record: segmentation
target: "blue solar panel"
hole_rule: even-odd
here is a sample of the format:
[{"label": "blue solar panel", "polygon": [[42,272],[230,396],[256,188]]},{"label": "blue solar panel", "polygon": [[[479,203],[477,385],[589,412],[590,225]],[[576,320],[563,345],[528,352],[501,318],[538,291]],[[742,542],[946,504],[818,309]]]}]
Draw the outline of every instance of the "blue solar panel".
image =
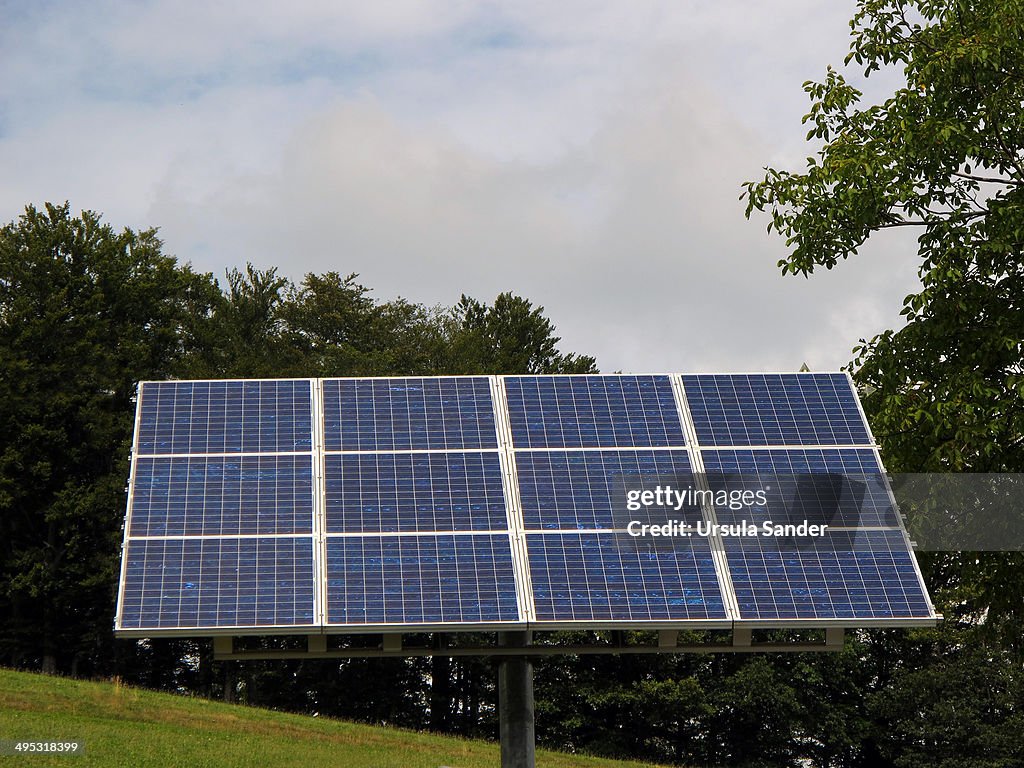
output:
[{"label": "blue solar panel", "polygon": [[523,517],[526,529],[574,529],[615,528],[624,525],[621,518],[626,511],[624,492],[627,486],[636,487],[666,480],[684,485],[690,485],[693,479],[691,462],[686,451],[516,451],[516,462]]},{"label": "blue solar panel", "polygon": [[833,445],[870,445],[871,441],[848,379],[844,374],[760,374],[684,375],[683,383],[699,443],[704,446]]},{"label": "blue solar panel", "polygon": [[327,623],[331,625],[475,623],[514,622],[519,620],[509,534],[480,535],[359,536],[327,538]]},{"label": "blue solar panel", "polygon": [[[687,621],[717,627],[734,618],[783,624],[793,620],[899,622],[934,617],[850,382],[844,374],[682,376],[693,425],[684,428],[671,376],[507,376],[497,383],[485,376],[346,379],[265,381],[146,382],[141,388],[117,629],[128,634],[245,628],[287,633],[325,625],[336,631],[381,631],[379,627],[492,629],[526,626],[531,596],[539,628]],[[694,535],[637,540],[623,530],[627,521],[704,520],[698,506],[629,508],[627,492],[669,484],[678,492],[704,487],[690,460],[698,455],[712,491],[757,485],[778,490],[763,506],[714,506],[718,522],[824,522],[832,528],[824,540]],[[716,560],[730,574],[741,615],[725,608],[735,603],[716,573]],[[686,445],[684,434],[699,436],[700,448]],[[321,617],[313,612],[320,595],[325,600]]]},{"label": "blue solar panel", "polygon": [[311,537],[281,537],[277,538],[211,538],[130,540],[125,554],[126,568],[122,599],[121,626],[127,629],[173,629],[231,627],[307,626],[313,623],[314,575]]},{"label": "blue solar panel", "polygon": [[501,466],[498,452],[451,453],[374,454],[330,454],[325,457],[326,523],[328,532],[365,532],[508,530],[508,524]]},{"label": "blue solar panel", "polygon": [[311,385],[308,380],[255,381],[192,381],[146,382],[140,386],[139,436],[136,450],[139,455],[212,453],[310,451],[312,446],[312,408]]},{"label": "blue solar panel", "polygon": [[[880,466],[873,450],[869,449],[722,449],[702,451],[701,455],[712,489],[742,486],[765,489],[770,504],[755,510],[731,510],[727,507],[717,507],[718,522],[727,523],[738,522],[745,517],[758,525],[766,519],[784,524],[787,513],[797,522],[804,517],[811,522],[848,527],[882,526],[899,527],[898,513],[893,504]],[[829,475],[824,479],[816,481],[808,475]]]},{"label": "blue solar panel", "polygon": [[252,534],[282,534],[311,532],[313,520],[313,475],[312,456],[306,455],[251,456],[218,458],[206,457],[140,457],[136,464],[130,536],[172,536]]},{"label": "blue solar panel", "polygon": [[441,377],[436,378],[354,379],[328,380],[323,381],[325,448],[331,451],[455,450],[497,447],[494,409],[489,380],[485,377]]},{"label": "blue solar panel", "polygon": [[726,615],[708,541],[700,538],[688,539],[668,548],[647,548],[640,546],[625,534],[544,533],[526,535],[536,615],[539,622],[643,621],[687,619],[725,619]]},{"label": "blue solar panel", "polygon": [[928,599],[922,588],[903,531],[833,531],[814,545],[783,545],[770,538],[726,538],[725,543],[731,577],[743,619],[877,619],[928,618],[932,616]]},{"label": "blue solar panel", "polygon": [[504,378],[513,442],[517,448],[600,447],[655,447],[682,446],[686,443],[669,376],[545,376],[509,377]]}]

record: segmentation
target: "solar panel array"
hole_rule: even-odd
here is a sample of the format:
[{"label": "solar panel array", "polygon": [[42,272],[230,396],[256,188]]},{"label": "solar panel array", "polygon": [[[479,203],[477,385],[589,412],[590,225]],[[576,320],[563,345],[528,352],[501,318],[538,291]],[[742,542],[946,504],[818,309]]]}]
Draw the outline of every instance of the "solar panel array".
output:
[{"label": "solar panel array", "polygon": [[[321,632],[643,627],[816,626],[905,625],[936,620],[852,384],[845,374],[789,374],[502,376],[178,382],[142,382],[139,391],[116,627],[122,635]],[[697,536],[660,541],[630,537],[622,507],[626,488],[652,488],[665,481],[722,489],[737,478],[776,487],[779,496],[752,510],[756,522],[780,517],[782,501],[813,521],[818,514],[830,525],[827,536],[808,545],[780,539]],[[690,523],[736,523],[741,516],[726,505],[696,504],[675,511]]]}]

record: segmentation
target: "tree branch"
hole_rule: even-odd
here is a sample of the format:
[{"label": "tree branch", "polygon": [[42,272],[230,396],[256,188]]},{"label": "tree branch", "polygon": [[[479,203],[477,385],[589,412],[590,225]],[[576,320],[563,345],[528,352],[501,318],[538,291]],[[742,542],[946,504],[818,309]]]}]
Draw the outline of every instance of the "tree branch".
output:
[{"label": "tree branch", "polygon": [[927,226],[932,222],[925,220],[903,220],[895,222],[880,224],[879,229],[902,227],[913,226]]},{"label": "tree branch", "polygon": [[[902,220],[883,223],[878,225],[879,229],[914,226],[928,226],[936,223],[934,220],[924,219],[918,220]],[[969,220],[981,217],[987,214],[988,210],[982,210],[963,213],[959,212],[955,212],[964,219]],[[942,214],[936,212],[935,216],[941,216]],[[946,215],[951,216],[954,212],[952,211]]]},{"label": "tree branch", "polygon": [[981,182],[1014,185],[1019,185],[1024,184],[1024,181],[1008,178],[985,177],[974,174],[970,174],[959,172],[953,172],[952,175],[956,177]]}]

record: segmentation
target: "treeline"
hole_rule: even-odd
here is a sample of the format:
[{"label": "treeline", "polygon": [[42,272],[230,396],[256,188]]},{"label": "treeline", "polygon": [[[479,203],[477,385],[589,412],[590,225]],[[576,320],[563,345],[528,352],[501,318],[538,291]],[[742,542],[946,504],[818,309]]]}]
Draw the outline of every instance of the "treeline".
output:
[{"label": "treeline", "polygon": [[[126,682],[283,709],[488,737],[496,736],[495,672],[489,659],[462,658],[214,663],[209,640],[116,641],[112,635],[135,386],[140,379],[241,377],[594,372],[594,358],[562,352],[552,323],[525,298],[503,293],[490,304],[463,296],[454,306],[428,307],[399,299],[382,301],[345,271],[306,275],[297,285],[270,269],[231,270],[221,282],[165,255],[156,231],[115,231],[90,212],[73,217],[68,205],[28,209],[0,232],[0,664],[82,676],[118,676]],[[852,634],[841,654],[557,657],[536,662],[537,728],[539,741],[552,747],[692,765],[779,766],[810,758],[815,766],[1007,766],[1023,764],[1024,682],[1021,672],[1020,604],[994,592],[967,558],[948,555],[923,563],[948,621],[938,631],[865,631]]]},{"label": "treeline", "polygon": [[116,232],[89,211],[74,218],[67,204],[27,210],[0,232],[0,525],[3,586],[0,662],[78,674],[124,672],[126,645],[112,643],[110,629],[124,507],[136,382],[143,379],[469,373],[508,371],[594,372],[594,358],[560,353],[551,322],[526,299],[503,293],[491,305],[463,296],[454,307],[427,307],[402,300],[376,301],[354,275],[309,274],[297,286],[271,269],[229,270],[223,283],[164,254],[155,230]]}]

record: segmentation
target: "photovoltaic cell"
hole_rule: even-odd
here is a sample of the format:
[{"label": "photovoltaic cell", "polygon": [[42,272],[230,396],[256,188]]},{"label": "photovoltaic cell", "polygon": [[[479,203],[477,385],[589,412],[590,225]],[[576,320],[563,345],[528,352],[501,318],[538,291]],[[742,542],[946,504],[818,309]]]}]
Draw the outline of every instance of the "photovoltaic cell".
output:
[{"label": "photovoltaic cell", "polygon": [[731,577],[743,619],[885,619],[928,618],[932,616],[928,599],[920,584],[903,531],[881,531],[829,532],[824,539],[814,545],[782,546],[768,538],[727,538],[725,542]]},{"label": "photovoltaic cell", "polygon": [[666,376],[509,376],[504,378],[513,443],[518,448],[601,447],[652,447],[683,446],[685,442],[680,418],[674,398],[670,379]]},{"label": "photovoltaic cell", "polygon": [[494,408],[489,381],[486,377],[441,377],[435,378],[351,379],[324,380],[323,385],[325,437],[325,448],[330,451],[460,450],[497,448]]},{"label": "photovoltaic cell", "polygon": [[327,620],[328,625],[473,623],[519,621],[509,535],[467,535],[371,536],[328,537],[327,544]]},{"label": "photovoltaic cell", "polygon": [[[712,489],[743,485],[767,489],[769,504],[764,508],[736,510],[720,507],[716,509],[718,521],[725,523],[737,522],[745,517],[758,525],[764,519],[787,523],[787,518],[844,527],[899,527],[898,513],[892,503],[881,467],[872,449],[807,448],[803,449],[722,449],[702,451],[702,458]],[[828,480],[813,481],[813,475],[829,475]]]},{"label": "photovoltaic cell", "polygon": [[328,454],[325,458],[326,522],[328,532],[386,532],[508,530],[508,524],[501,466],[498,452],[451,452],[447,453],[361,454]]},{"label": "photovoltaic cell", "polygon": [[708,540],[694,538],[665,549],[641,547],[626,534],[537,533],[527,535],[527,546],[537,620],[543,622],[638,621],[684,619],[725,619],[726,615]]},{"label": "photovoltaic cell", "polygon": [[684,484],[693,483],[692,464],[686,451],[610,451],[517,451],[515,456],[523,518],[526,529],[573,529],[616,528],[624,524],[620,518],[625,510],[625,491],[627,487],[636,487],[668,479]]},{"label": "photovoltaic cell", "polygon": [[254,453],[310,451],[312,447],[312,414],[311,383],[307,380],[252,380],[248,381],[190,381],[144,382],[140,388],[139,436],[136,451],[140,455],[250,452]]},{"label": "photovoltaic cell", "polygon": [[311,532],[313,520],[313,475],[312,456],[308,455],[291,455],[208,457],[140,457],[136,463],[130,536],[213,536],[243,534],[286,534]]},{"label": "photovoltaic cell", "polygon": [[820,374],[800,373],[796,374],[724,374],[683,376],[684,388],[700,446],[837,445],[870,445],[871,441],[847,377],[838,373]]},{"label": "photovoltaic cell", "polygon": [[313,598],[314,580],[311,537],[265,538],[134,539],[128,541],[121,621],[122,628],[173,629],[236,627],[308,626],[313,623]]}]

